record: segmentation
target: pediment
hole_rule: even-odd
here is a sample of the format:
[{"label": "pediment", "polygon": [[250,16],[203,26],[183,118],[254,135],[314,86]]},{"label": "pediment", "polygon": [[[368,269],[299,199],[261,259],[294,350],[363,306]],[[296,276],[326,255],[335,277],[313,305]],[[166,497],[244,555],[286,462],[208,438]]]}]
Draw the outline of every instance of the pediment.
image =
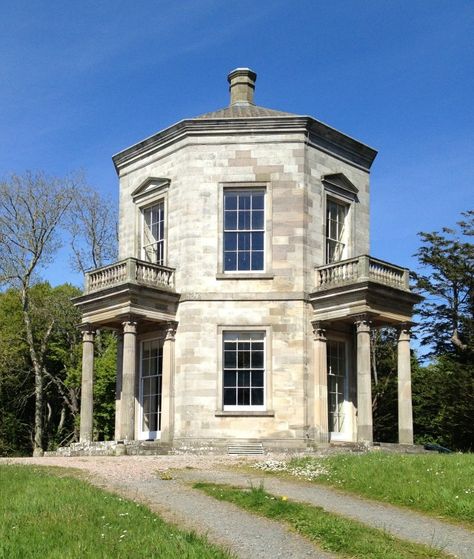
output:
[{"label": "pediment", "polygon": [[156,177],[149,177],[142,181],[139,185],[132,193],[131,195],[134,200],[138,198],[163,191],[169,187],[170,181],[168,178]]},{"label": "pediment", "polygon": [[334,174],[329,174],[322,176],[322,182],[325,184],[350,193],[354,195],[354,194],[358,194],[358,188],[342,173],[336,173]]}]

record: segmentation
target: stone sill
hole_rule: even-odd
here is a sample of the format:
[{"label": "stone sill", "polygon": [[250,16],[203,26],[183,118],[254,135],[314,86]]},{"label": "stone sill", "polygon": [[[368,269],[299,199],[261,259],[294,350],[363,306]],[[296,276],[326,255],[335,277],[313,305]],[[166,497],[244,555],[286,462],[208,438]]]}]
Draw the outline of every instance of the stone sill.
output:
[{"label": "stone sill", "polygon": [[274,410],[249,411],[241,410],[215,410],[215,417],[274,417],[275,413]]},{"label": "stone sill", "polygon": [[269,280],[274,279],[274,274],[270,273],[262,273],[256,272],[258,273],[220,273],[216,274],[216,279],[219,280]]}]

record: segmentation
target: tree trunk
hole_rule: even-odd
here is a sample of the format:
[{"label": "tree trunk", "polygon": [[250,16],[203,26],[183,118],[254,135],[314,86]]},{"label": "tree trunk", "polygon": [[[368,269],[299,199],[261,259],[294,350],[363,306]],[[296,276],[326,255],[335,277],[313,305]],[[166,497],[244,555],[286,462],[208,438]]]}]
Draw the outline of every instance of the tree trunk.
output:
[{"label": "tree trunk", "polygon": [[43,392],[44,378],[41,363],[39,359],[35,348],[30,315],[28,285],[24,284],[21,291],[23,316],[26,332],[27,341],[35,377],[35,403],[34,426],[34,435],[33,456],[43,456]]}]

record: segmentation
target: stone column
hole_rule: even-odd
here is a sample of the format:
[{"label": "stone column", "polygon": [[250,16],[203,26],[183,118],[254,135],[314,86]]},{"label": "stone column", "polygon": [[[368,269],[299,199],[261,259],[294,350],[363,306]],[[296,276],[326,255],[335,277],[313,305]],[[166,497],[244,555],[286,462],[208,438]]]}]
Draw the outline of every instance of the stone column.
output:
[{"label": "stone column", "polygon": [[127,321],[123,323],[123,355],[122,378],[122,388],[120,408],[120,433],[119,440],[134,440],[135,436],[135,401],[136,367],[136,345],[137,323],[132,321]]},{"label": "stone column", "polygon": [[362,442],[373,443],[373,438],[372,400],[371,383],[370,335],[370,322],[364,317],[356,321],[357,343],[357,441]]},{"label": "stone column", "polygon": [[410,340],[410,332],[408,327],[400,326],[399,333],[397,350],[398,356],[398,416],[399,438],[399,443],[404,444],[413,444],[413,425],[412,402],[411,377]]},{"label": "stone column", "polygon": [[173,438],[174,426],[174,385],[175,363],[175,326],[170,326],[167,331],[163,346],[162,377],[161,404],[161,413],[160,436],[162,442],[171,442]]},{"label": "stone column", "polygon": [[123,359],[123,333],[117,333],[117,349],[116,382],[115,412],[115,440],[120,440],[120,410],[122,390],[122,381]]},{"label": "stone column", "polygon": [[94,342],[95,332],[90,329],[83,330],[82,367],[81,398],[80,417],[80,442],[87,442],[92,441],[93,429],[93,380],[94,358]]},{"label": "stone column", "polygon": [[328,400],[327,377],[327,341],[325,331],[318,322],[313,324],[314,343],[313,346],[314,372],[314,413],[313,417],[314,425],[319,431],[319,442],[328,443]]}]

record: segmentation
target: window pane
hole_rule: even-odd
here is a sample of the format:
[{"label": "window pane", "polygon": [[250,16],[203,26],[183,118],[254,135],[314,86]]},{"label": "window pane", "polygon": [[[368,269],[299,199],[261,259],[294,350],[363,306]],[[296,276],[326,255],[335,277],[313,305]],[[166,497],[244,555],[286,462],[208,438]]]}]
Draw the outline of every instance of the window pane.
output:
[{"label": "window pane", "polygon": [[224,388],[224,405],[236,405],[236,389],[232,388]]},{"label": "window pane", "polygon": [[237,229],[237,212],[235,211],[225,211],[225,219],[224,226],[225,230],[233,230]]},{"label": "window pane", "polygon": [[236,375],[236,371],[225,371],[224,374],[224,387],[226,388],[231,387],[235,387],[237,378]]},{"label": "window pane", "polygon": [[224,197],[224,201],[225,203],[224,208],[227,210],[233,209],[237,209],[237,194],[235,193],[225,193]]},{"label": "window pane", "polygon": [[252,387],[263,387],[263,382],[264,378],[263,377],[263,371],[252,371],[252,376],[251,374],[252,382]]},{"label": "window pane", "polygon": [[239,251],[249,251],[251,247],[250,246],[250,242],[251,234],[249,233],[239,233],[238,236],[238,247]]},{"label": "window pane", "polygon": [[238,356],[238,367],[241,368],[249,368],[250,366],[250,351],[239,351]]},{"label": "window pane", "polygon": [[252,229],[263,229],[264,227],[264,212],[262,211],[253,211],[252,214]]},{"label": "window pane", "polygon": [[264,236],[264,232],[254,232],[256,233],[252,233],[252,250],[264,251],[263,250]]},{"label": "window pane", "polygon": [[251,196],[248,194],[239,194],[239,209],[243,209],[247,210],[250,209],[250,204]]},{"label": "window pane", "polygon": [[264,270],[264,255],[263,251],[258,251],[260,252],[252,252],[252,258],[251,269],[254,270]]},{"label": "window pane", "polygon": [[237,389],[238,395],[238,405],[250,405],[250,389],[248,388],[239,388]]},{"label": "window pane", "polygon": [[241,387],[249,387],[250,385],[250,371],[239,371],[238,376],[238,386]]},{"label": "window pane", "polygon": [[227,368],[233,368],[237,366],[236,361],[236,357],[237,355],[235,351],[225,351],[224,354],[224,367]]},{"label": "window pane", "polygon": [[238,255],[238,269],[241,270],[250,270],[250,253],[249,251],[247,252],[239,252]]},{"label": "window pane", "polygon": [[225,252],[224,257],[224,270],[227,271],[233,271],[237,269],[237,254],[234,252]]},{"label": "window pane", "polygon": [[224,236],[224,250],[227,251],[235,251],[237,248],[237,233],[230,233],[226,232]]},{"label": "window pane", "polygon": [[255,209],[264,209],[264,194],[262,193],[260,194],[253,194],[252,201],[252,208]]},{"label": "window pane", "polygon": [[263,368],[264,364],[264,355],[263,351],[253,351],[252,354],[252,365],[251,363],[252,368]]},{"label": "window pane", "polygon": [[251,405],[257,406],[258,405],[262,406],[264,401],[263,392],[263,388],[252,388],[251,391]]},{"label": "window pane", "polygon": [[238,229],[241,230],[249,230],[250,228],[250,211],[239,211],[238,216]]}]

